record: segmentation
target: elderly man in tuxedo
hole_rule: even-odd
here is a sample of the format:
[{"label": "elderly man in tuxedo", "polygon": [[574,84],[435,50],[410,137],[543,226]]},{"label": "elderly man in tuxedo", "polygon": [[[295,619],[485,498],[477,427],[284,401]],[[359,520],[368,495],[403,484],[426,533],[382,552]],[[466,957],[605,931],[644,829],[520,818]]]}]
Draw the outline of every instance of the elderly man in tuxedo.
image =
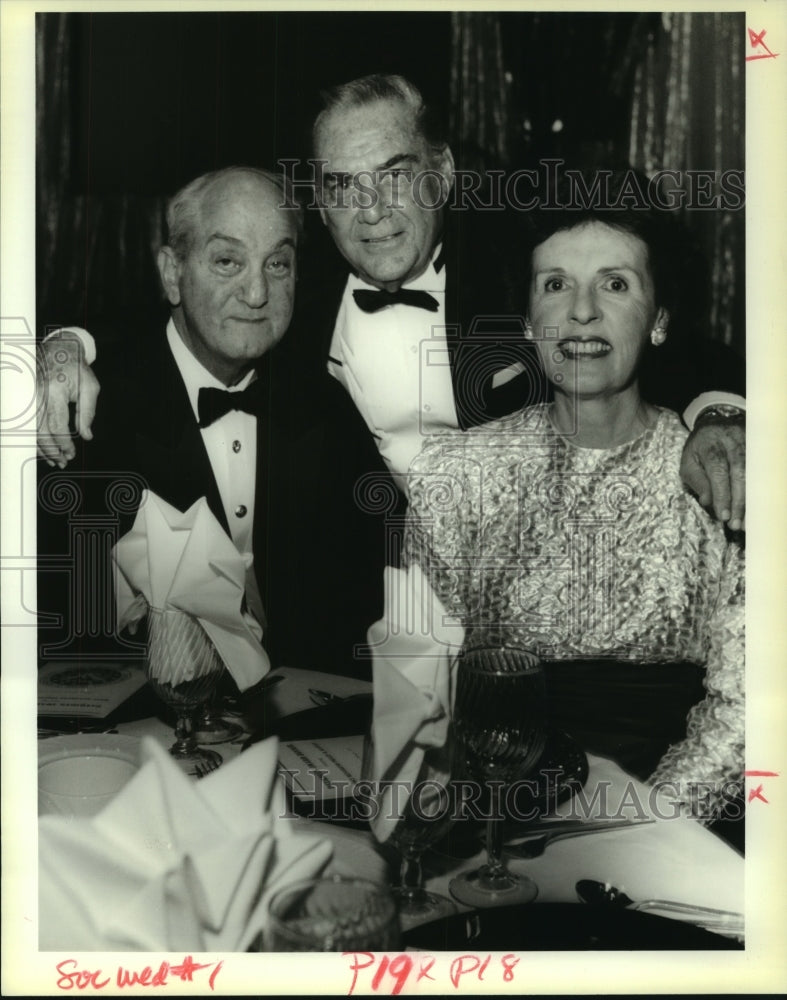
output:
[{"label": "elderly man in tuxedo", "polygon": [[[282,176],[263,170],[233,167],[198,177],[174,196],[167,209],[168,243],[158,252],[158,270],[172,312],[165,331],[122,344],[117,355],[103,347],[97,365],[103,391],[90,442],[68,472],[80,480],[88,496],[95,471],[117,478],[129,473],[183,512],[202,496],[240,552],[254,556],[246,587],[247,604],[263,626],[263,643],[273,661],[350,673],[354,668],[353,649],[380,610],[382,580],[370,555],[383,546],[372,538],[373,518],[354,516],[353,487],[370,458],[362,455],[366,433],[345,393],[325,380],[304,388],[304,397],[293,406],[293,387],[298,373],[289,373],[285,356],[276,350],[290,323],[295,296],[298,246],[302,221],[300,211],[283,205],[288,200]],[[360,445],[347,450],[341,443],[356,437]]]},{"label": "elderly man in tuxedo", "polygon": [[[294,323],[300,334],[292,346],[304,371],[329,371],[346,390],[363,419],[387,467],[405,492],[407,468],[425,437],[444,428],[471,426],[540,400],[545,388],[531,347],[524,341],[521,272],[500,230],[507,214],[446,209],[455,169],[452,153],[417,89],[402,77],[375,74],[329,90],[313,131],[315,160],[320,164],[317,193],[320,214],[341,256],[321,254],[303,274]],[[654,401],[682,411],[695,399],[693,417],[706,402],[684,452],[681,474],[703,503],[734,528],[741,527],[744,504],[744,435],[740,394],[743,390],[742,366],[717,363],[717,355],[682,353],[681,379],[666,370]],[[38,436],[41,455],[61,466],[73,456],[73,444],[67,431],[67,401],[77,402],[77,431],[88,438],[98,387],[79,342],[71,341],[72,356],[65,366],[55,362],[51,345],[44,348],[51,397]],[[711,395],[715,391],[737,394],[729,398]]]}]

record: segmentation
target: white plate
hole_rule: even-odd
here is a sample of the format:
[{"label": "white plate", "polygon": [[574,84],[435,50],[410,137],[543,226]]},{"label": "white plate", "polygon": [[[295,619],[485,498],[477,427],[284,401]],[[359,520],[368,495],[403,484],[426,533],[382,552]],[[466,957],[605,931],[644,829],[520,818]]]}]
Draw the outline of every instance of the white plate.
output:
[{"label": "white plate", "polygon": [[66,816],[93,816],[103,809],[135,774],[140,765],[140,741],[132,737],[106,734],[76,734],[54,737],[40,742],[38,746],[38,796],[39,814],[55,813]]}]

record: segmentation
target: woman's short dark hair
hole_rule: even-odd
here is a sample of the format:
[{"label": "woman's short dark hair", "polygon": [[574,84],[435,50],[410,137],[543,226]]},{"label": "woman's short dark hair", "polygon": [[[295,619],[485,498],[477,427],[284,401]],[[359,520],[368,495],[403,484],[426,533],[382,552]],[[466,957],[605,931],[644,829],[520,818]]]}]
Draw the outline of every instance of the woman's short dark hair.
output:
[{"label": "woman's short dark hair", "polygon": [[559,176],[557,184],[542,197],[539,206],[526,214],[526,289],[530,288],[532,273],[532,259],[535,249],[556,233],[569,230],[590,222],[599,222],[632,235],[641,240],[647,248],[656,304],[673,313],[677,305],[679,268],[678,259],[679,242],[674,211],[659,208],[648,202],[648,179],[635,170],[566,169]]},{"label": "woman's short dark hair", "polygon": [[665,380],[677,386],[685,376],[687,355],[695,354],[699,342],[708,336],[710,276],[706,256],[685,223],[679,210],[660,207],[648,198],[650,187],[647,177],[632,169],[598,170],[565,169],[552,189],[542,193],[539,206],[524,215],[525,233],[521,266],[524,271],[524,289],[529,296],[531,286],[533,251],[551,236],[590,222],[599,222],[634,236],[645,244],[654,288],[655,305],[666,309],[670,315],[666,343],[657,348],[648,340],[637,372],[642,396],[652,402],[665,399]]}]

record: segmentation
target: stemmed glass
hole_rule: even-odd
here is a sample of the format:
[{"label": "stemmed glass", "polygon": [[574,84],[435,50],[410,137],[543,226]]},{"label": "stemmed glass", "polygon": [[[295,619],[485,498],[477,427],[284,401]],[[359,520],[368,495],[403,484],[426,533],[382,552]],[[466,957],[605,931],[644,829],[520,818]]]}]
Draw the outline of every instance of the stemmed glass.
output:
[{"label": "stemmed glass", "polygon": [[[442,839],[454,818],[455,798],[452,780],[455,742],[449,723],[445,745],[425,748],[423,760],[411,788],[403,788],[396,783],[376,782],[373,777],[374,743],[373,729],[365,738],[361,776],[373,813],[379,820],[372,820],[372,830],[378,838],[388,824],[395,823],[395,828],[384,840],[400,855],[399,881],[391,890],[397,904],[400,925],[403,930],[456,912],[456,906],[449,898],[426,890],[421,859],[424,851]],[[408,798],[403,807],[398,797],[407,794]]]},{"label": "stemmed glass", "polygon": [[196,618],[178,609],[160,609],[149,607],[148,612],[148,639],[147,678],[157,696],[176,712],[175,743],[168,749],[178,765],[189,775],[197,775],[216,768],[222,761],[222,756],[215,751],[199,747],[194,735],[193,719],[195,711],[208,700],[215,688],[224,666],[211,640]]},{"label": "stemmed glass", "polygon": [[199,744],[216,744],[233,741],[244,735],[245,731],[242,726],[223,717],[219,708],[220,696],[215,687],[194,723],[195,729],[195,738]]},{"label": "stemmed glass", "polygon": [[455,735],[469,776],[488,784],[490,796],[487,830],[487,862],[478,869],[454,878],[449,885],[452,895],[466,905],[478,907],[530,902],[537,894],[537,886],[530,878],[510,872],[502,858],[503,819],[501,809],[501,791],[513,778],[526,778],[541,757],[546,741],[546,703],[544,675],[540,659],[529,650],[512,646],[483,645],[466,651],[459,660],[454,718]]}]

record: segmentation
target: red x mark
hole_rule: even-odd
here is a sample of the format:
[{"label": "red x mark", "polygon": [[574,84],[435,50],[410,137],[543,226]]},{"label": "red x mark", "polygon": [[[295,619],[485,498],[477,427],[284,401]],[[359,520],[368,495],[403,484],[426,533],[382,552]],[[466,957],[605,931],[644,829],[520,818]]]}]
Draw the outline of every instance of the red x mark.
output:
[{"label": "red x mark", "polygon": [[751,46],[754,49],[761,47],[764,49],[766,54],[751,55],[746,57],[746,61],[769,58],[775,58],[777,54],[771,53],[763,40],[766,33],[765,29],[758,34],[751,29],[747,29]]},{"label": "red x mark", "polygon": [[[763,786],[761,782],[756,788],[750,790],[748,796],[748,803],[756,798],[767,804],[770,801],[763,795]],[[744,776],[761,777],[774,777],[778,776],[778,772],[767,771],[763,770],[748,770],[744,771]]]},{"label": "red x mark", "polygon": [[749,34],[750,42],[753,48],[757,47],[762,43],[764,47],[763,39],[766,33],[766,30],[763,30],[760,34],[756,34],[755,32],[750,29],[747,29]]}]

